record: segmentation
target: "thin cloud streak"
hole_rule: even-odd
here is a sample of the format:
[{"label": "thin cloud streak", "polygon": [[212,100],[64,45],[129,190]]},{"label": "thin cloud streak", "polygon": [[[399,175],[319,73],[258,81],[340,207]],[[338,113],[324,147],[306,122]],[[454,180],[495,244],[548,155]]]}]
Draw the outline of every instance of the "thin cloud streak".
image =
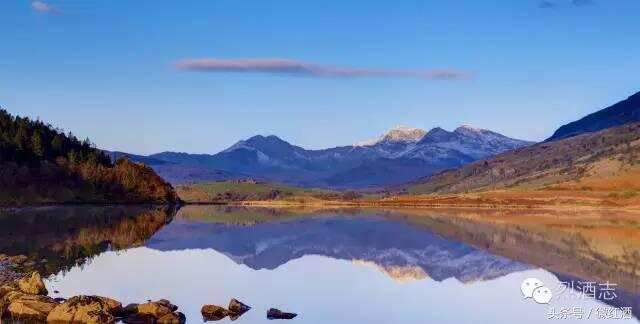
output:
[{"label": "thin cloud streak", "polygon": [[572,4],[575,6],[587,6],[592,5],[595,3],[591,0],[572,0]]},{"label": "thin cloud streak", "polygon": [[369,77],[392,78],[417,78],[433,80],[461,80],[470,78],[472,74],[452,69],[417,70],[374,69],[343,67],[336,67],[285,59],[221,59],[209,58],[207,59],[188,59],[180,61],[175,64],[178,69],[184,71],[219,73],[231,72],[236,73],[262,73],[266,74],[326,78],[365,78]]},{"label": "thin cloud streak", "polygon": [[32,1],[31,4],[31,8],[36,11],[38,12],[45,13],[50,13],[55,12],[57,11],[56,7],[50,4],[46,3],[42,1]]},{"label": "thin cloud streak", "polygon": [[555,3],[548,1],[541,1],[538,6],[540,8],[544,9],[548,9],[555,8],[557,5]]}]

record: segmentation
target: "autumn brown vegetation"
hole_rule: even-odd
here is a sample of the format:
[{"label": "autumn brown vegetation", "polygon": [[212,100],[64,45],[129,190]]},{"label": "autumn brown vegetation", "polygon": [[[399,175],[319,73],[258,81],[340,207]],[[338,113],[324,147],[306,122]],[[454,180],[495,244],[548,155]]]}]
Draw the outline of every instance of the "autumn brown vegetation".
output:
[{"label": "autumn brown vegetation", "polygon": [[122,158],[114,163],[100,150],[95,148],[89,140],[80,141],[71,133],[66,134],[62,131],[42,122],[20,117],[14,117],[4,110],[0,110],[0,205],[15,205],[61,203],[170,203],[179,201],[172,187],[161,178],[149,167]]}]

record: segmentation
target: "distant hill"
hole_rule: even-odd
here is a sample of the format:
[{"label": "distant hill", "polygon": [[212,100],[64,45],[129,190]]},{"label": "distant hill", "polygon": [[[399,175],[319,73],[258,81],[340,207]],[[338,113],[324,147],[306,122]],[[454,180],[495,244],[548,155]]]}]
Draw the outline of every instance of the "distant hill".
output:
[{"label": "distant hill", "polygon": [[89,140],[80,141],[70,133],[66,134],[48,124],[27,118],[15,117],[0,108],[0,205],[16,205],[66,203],[171,203],[178,200],[173,188],[161,178],[149,167],[132,162],[127,159],[120,159],[113,163],[109,157],[100,150],[94,148]]},{"label": "distant hill", "polygon": [[[175,184],[220,180],[241,179],[249,177],[265,181],[270,181],[305,187],[319,187],[340,189],[378,187],[400,183],[449,168],[454,167],[532,143],[514,139],[486,130],[463,126],[451,132],[438,128],[427,131],[399,125],[377,139],[353,145],[317,150],[309,150],[291,144],[275,136],[256,136],[238,142],[222,152],[213,155],[166,152],[138,158],[146,158],[172,163],[173,165],[156,163],[150,165],[163,177]],[[188,173],[189,177],[175,175]],[[212,176],[210,172],[215,172],[219,177]]]},{"label": "distant hill", "polygon": [[109,157],[112,162],[116,162],[118,160],[122,158],[126,158],[132,161],[143,163],[148,166],[153,165],[161,165],[172,164],[166,161],[145,156],[132,154],[116,151],[106,151],[106,150],[102,152]]},{"label": "distant hill", "polygon": [[633,123],[592,133],[588,133],[560,140],[542,143],[508,152],[412,182],[404,188],[411,193],[459,193],[500,189],[540,189],[544,188],[564,190],[598,190],[619,191],[624,195],[636,195],[640,187],[640,123]]},{"label": "distant hill", "polygon": [[189,155],[185,153],[161,153],[156,155],[160,158],[132,154],[121,152],[116,152],[104,151],[111,159],[114,162],[123,157],[125,157],[135,162],[142,163],[150,167],[165,180],[173,184],[189,184],[202,182],[221,181],[243,179],[249,178],[249,175],[231,173],[223,170],[213,169],[197,163],[181,163],[179,158],[175,159],[171,157],[176,156]]},{"label": "distant hill", "polygon": [[640,121],[640,91],[630,97],[609,107],[588,115],[583,118],[560,127],[547,141],[552,141],[575,136],[586,133],[599,131],[604,129],[629,123]]}]

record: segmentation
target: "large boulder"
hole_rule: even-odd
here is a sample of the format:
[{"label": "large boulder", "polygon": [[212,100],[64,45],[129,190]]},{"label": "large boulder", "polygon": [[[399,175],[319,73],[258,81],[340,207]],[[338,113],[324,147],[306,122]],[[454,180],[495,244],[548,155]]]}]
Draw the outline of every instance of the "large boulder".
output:
[{"label": "large boulder", "polygon": [[201,313],[205,321],[217,321],[222,319],[226,317],[229,313],[225,308],[219,306],[213,305],[204,305],[201,310]]},{"label": "large boulder", "polygon": [[17,281],[17,285],[21,291],[27,294],[36,295],[47,295],[48,292],[40,275],[38,272],[33,272],[28,276],[21,279]]},{"label": "large boulder", "polygon": [[46,296],[36,295],[20,294],[13,299],[7,307],[5,316],[22,321],[29,322],[45,322],[49,313],[58,305],[52,298]]},{"label": "large boulder", "polygon": [[86,324],[101,323],[114,323],[115,319],[114,315],[122,312],[122,304],[110,298],[95,296],[77,296],[69,299],[65,302],[55,307],[49,314],[47,318],[47,323],[82,323]]}]

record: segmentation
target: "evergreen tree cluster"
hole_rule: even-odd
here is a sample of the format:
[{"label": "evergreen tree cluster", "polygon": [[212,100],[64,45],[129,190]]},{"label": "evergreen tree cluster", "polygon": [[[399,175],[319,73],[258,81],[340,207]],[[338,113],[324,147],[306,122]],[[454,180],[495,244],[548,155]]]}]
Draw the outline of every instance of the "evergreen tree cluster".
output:
[{"label": "evergreen tree cluster", "polygon": [[38,204],[77,203],[149,203],[170,204],[180,201],[171,186],[146,165],[135,163],[123,157],[113,164],[108,156],[98,149],[88,140],[80,141],[73,134],[64,132],[38,120],[13,116],[5,110],[0,109],[0,206],[10,206]]},{"label": "evergreen tree cluster", "polygon": [[0,162],[14,162],[20,165],[37,165],[44,161],[55,163],[56,159],[63,158],[72,164],[90,163],[105,166],[111,166],[111,159],[100,150],[96,149],[88,139],[80,141],[71,133],[66,134],[62,131],[40,121],[18,116],[14,117],[4,109],[0,109]]}]

